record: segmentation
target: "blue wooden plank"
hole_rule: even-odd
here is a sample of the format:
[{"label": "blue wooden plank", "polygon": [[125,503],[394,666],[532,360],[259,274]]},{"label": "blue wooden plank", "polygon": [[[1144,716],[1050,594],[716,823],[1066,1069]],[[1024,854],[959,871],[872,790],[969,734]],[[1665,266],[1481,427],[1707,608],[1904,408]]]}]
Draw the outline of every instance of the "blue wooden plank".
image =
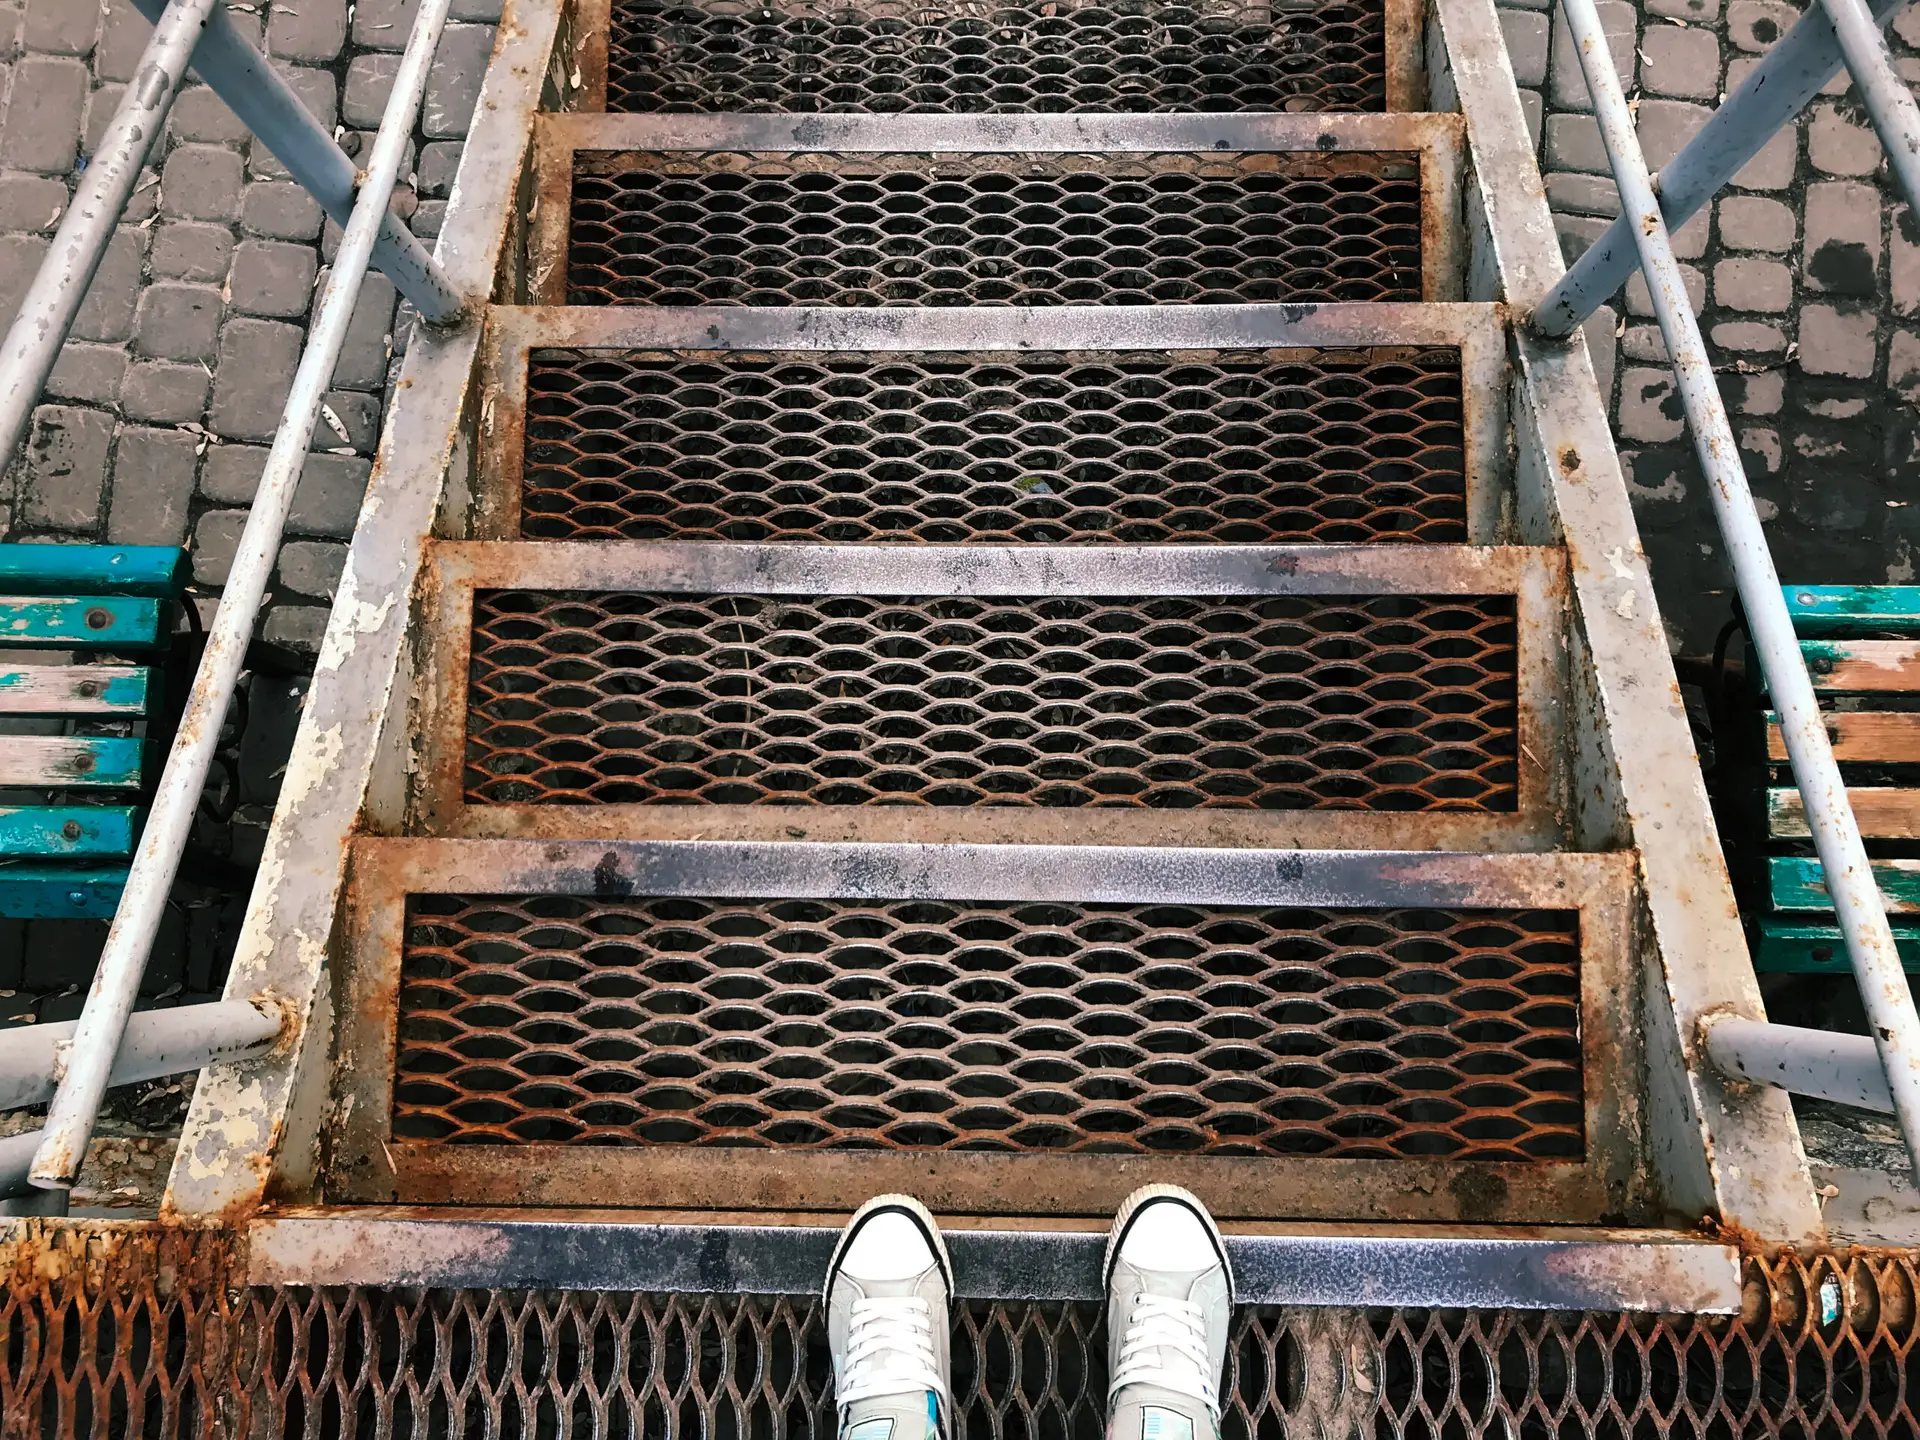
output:
[{"label": "blue wooden plank", "polygon": [[1812,637],[1877,634],[1920,635],[1920,586],[1782,586],[1797,634]]},{"label": "blue wooden plank", "polygon": [[[129,874],[126,866],[91,867],[25,862],[12,865],[0,865],[0,915],[9,918],[82,918],[111,919]],[[26,979],[32,981],[33,959],[28,957]]]},{"label": "blue wooden plank", "polygon": [[0,785],[36,788],[139,789],[149,746],[147,741],[134,737],[32,736],[0,736]]},{"label": "blue wooden plank", "polygon": [[0,714],[24,714],[66,716],[103,716],[130,719],[146,715],[156,687],[152,670],[147,668],[102,664],[78,665],[32,665],[16,670],[0,670]]},{"label": "blue wooden plank", "polygon": [[172,598],[181,592],[187,577],[185,550],[174,546],[12,545],[0,545],[0,591],[37,595],[109,594]]},{"label": "blue wooden plank", "polygon": [[[1753,948],[1753,968],[1759,973],[1831,974],[1851,977],[1852,969],[1839,926],[1767,919],[1760,921]],[[1905,972],[1920,975],[1920,929],[1896,928],[1894,938]]]},{"label": "blue wooden plank", "polygon": [[85,595],[72,597],[0,596],[0,646],[51,647],[66,649],[150,649],[165,644],[167,636],[162,627],[163,601],[137,597]]},{"label": "blue wooden plank", "polygon": [[[1774,856],[1768,859],[1769,896],[1773,909],[1780,911],[1832,911],[1833,905],[1825,887],[1821,861],[1810,857]],[[1871,866],[1889,914],[1920,914],[1920,860],[1877,860]]]},{"label": "blue wooden plank", "polygon": [[37,806],[33,807],[0,807],[0,855],[43,858],[107,858],[129,856],[139,833],[139,812],[130,806]]}]

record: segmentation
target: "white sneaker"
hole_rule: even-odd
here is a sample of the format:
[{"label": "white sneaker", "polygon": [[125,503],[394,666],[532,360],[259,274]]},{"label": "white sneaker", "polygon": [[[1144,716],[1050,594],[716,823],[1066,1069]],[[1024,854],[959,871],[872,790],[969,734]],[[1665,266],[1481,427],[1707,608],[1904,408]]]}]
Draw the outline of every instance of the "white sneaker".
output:
[{"label": "white sneaker", "polygon": [[943,1440],[951,1424],[950,1335],[951,1266],[933,1218],[920,1203],[905,1195],[883,1195],[868,1201],[851,1219],[834,1250],[825,1285],[828,1337],[840,1417],[839,1440]]},{"label": "white sneaker", "polygon": [[1203,1204],[1187,1190],[1167,1185],[1148,1185],[1125,1199],[1110,1230],[1104,1263],[1109,1343],[1108,1437],[1112,1440],[1218,1440],[1220,1417],[1219,1385],[1224,1370],[1232,1310],[1232,1277],[1222,1237]]}]

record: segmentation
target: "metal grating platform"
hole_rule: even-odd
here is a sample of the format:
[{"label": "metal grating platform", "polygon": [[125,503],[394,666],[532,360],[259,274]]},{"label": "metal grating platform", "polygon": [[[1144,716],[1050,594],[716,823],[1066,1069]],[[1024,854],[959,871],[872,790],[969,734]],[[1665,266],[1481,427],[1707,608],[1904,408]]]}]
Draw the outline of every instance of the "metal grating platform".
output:
[{"label": "metal grating platform", "polygon": [[1325,1156],[1530,1161],[1583,1154],[1577,918],[1568,912],[1323,911],[1165,905],[665,899],[616,903],[571,896],[495,897],[411,896],[400,985],[393,1135],[406,1141],[733,1147]]},{"label": "metal grating platform", "polygon": [[1284,5],[1238,0],[1204,6],[1160,0],[1030,0],[961,12],[908,0],[839,4],[818,0],[770,0],[765,6],[728,0],[615,0],[608,59],[607,108],[613,111],[959,112],[1381,110],[1387,97],[1386,21],[1380,4],[1319,0]]},{"label": "metal grating platform", "polygon": [[724,152],[575,154],[566,290],[568,304],[912,306],[1383,301],[1418,301],[1422,295],[1420,156],[1411,154],[1289,155],[749,155]]},{"label": "metal grating platform", "polygon": [[1454,350],[1213,353],[1119,352],[1052,355],[677,355],[538,350],[530,355],[520,530],[531,539],[877,540],[1150,543],[1412,540],[1454,544],[1468,539],[1460,360]]},{"label": "metal grating platform", "polygon": [[1214,807],[1513,810],[1517,803],[1517,626],[1511,597],[1387,595],[1353,599],[1022,596],[906,599],[480,590],[474,600],[466,749],[468,803]]}]

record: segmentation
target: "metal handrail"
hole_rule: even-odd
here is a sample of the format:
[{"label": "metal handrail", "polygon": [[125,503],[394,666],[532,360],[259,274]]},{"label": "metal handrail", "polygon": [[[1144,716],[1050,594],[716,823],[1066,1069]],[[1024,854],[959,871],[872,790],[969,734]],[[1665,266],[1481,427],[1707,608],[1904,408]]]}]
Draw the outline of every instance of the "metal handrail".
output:
[{"label": "metal handrail", "polygon": [[[1845,940],[1890,1098],[1909,1150],[1920,1164],[1920,1022],[1862,838],[1842,780],[1696,317],[1610,52],[1594,0],[1561,0],[1620,195],[1622,218],[1638,254],[1756,651],[1774,704],[1809,826]],[[1725,1072],[1742,1079],[1760,1075],[1784,1089],[1809,1088],[1819,1077],[1784,1060]],[[1716,1064],[1729,1053],[1724,1043],[1702,1047]]]},{"label": "metal handrail", "polygon": [[[27,1179],[40,1189],[65,1193],[76,1180],[106,1090],[114,1077],[139,986],[199,803],[223,719],[230,705],[323,402],[369,264],[378,258],[426,319],[453,322],[470,312],[441,269],[389,210],[450,0],[422,0],[365,171],[360,174],[250,46],[238,38],[216,0],[172,0],[160,15],[154,46],[171,63],[135,81],[123,110],[138,104],[163,115],[191,47],[181,36],[201,35],[194,63],[208,81],[255,129],[322,206],[336,212],[345,194],[354,194],[342,240],[315,317],[96,971],[71,1040]],[[12,360],[11,342],[0,384],[8,396],[28,390],[27,410],[45,382],[46,372]],[[145,157],[137,123],[109,130],[124,141],[114,172]],[[119,213],[95,207],[75,223],[110,230]],[[113,198],[115,180],[97,187],[102,200]],[[55,356],[66,331],[61,324],[51,340]],[[43,271],[41,278],[61,296],[67,291]],[[162,0],[137,0],[151,14]]]}]

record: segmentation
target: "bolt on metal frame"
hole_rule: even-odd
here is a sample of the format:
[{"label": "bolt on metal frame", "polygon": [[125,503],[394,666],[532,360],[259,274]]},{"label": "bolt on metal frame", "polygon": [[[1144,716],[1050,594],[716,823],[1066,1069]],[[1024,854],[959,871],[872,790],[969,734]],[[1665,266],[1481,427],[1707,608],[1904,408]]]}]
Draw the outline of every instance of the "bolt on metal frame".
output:
[{"label": "bolt on metal frame", "polygon": [[[55,1094],[29,1176],[34,1187],[60,1191],[71,1189],[80,1169],[203,789],[223,718],[229,707],[325,395],[376,244],[394,221],[388,208],[424,93],[428,70],[451,0],[425,0],[421,5],[305,348],[181,719]],[[458,298],[442,274],[433,288]],[[434,261],[424,258],[425,274],[439,274]],[[259,101],[266,111],[276,108],[271,97]],[[292,111],[305,115],[287,92]]]},{"label": "bolt on metal frame", "polygon": [[[1744,609],[1807,813],[1807,819],[1850,956],[1891,1098],[1910,1152],[1920,1157],[1920,1023],[1868,857],[1839,772],[1702,336],[1691,307],[1667,227],[1593,0],[1561,0],[1622,200],[1622,216],[1637,250]],[[1739,1066],[1734,1073],[1792,1090],[1823,1084],[1813,1065],[1784,1063],[1774,1067]],[[1704,1046],[1716,1064],[1729,1053],[1724,1043]],[[1756,1035],[1746,1030],[1746,1054],[1752,1056]]]}]

